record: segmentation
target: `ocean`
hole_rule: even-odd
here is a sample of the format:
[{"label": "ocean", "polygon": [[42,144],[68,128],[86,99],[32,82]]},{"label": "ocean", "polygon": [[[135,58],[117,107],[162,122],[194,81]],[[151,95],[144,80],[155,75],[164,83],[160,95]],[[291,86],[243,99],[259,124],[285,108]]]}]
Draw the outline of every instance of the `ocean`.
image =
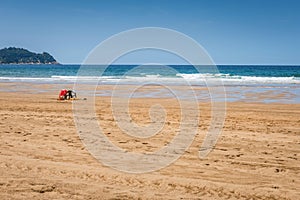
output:
[{"label": "ocean", "polygon": [[[196,68],[190,65],[171,65],[167,66],[159,65],[146,65],[144,66],[130,65],[90,66],[84,66],[84,70],[79,76],[77,75],[80,65],[0,65],[0,82],[9,83],[20,83],[47,84],[72,84],[79,80],[82,83],[86,84],[93,83],[98,80],[98,84],[109,85],[119,84],[140,85],[145,83],[152,84],[159,82],[168,85],[182,85],[183,81],[188,83],[193,86],[206,86],[205,78],[209,78],[221,81],[227,92],[227,100],[230,101],[240,100],[245,101],[255,101],[248,93],[259,94],[273,94],[264,96],[263,102],[269,102],[300,103],[300,66],[284,65],[271,66],[271,65],[218,65],[216,71],[210,66],[200,66]],[[273,99],[272,96],[280,96],[280,98]]]},{"label": "ocean", "polygon": [[[198,72],[192,65],[177,65],[163,66],[157,65],[137,67],[137,65],[112,65],[107,67],[100,78],[100,83],[106,84],[109,83],[115,83],[120,79],[128,79],[128,83],[133,84],[142,80],[154,81],[158,78],[168,81],[174,84],[182,78],[196,84],[203,77],[221,78],[224,84],[244,85],[251,84],[260,84],[258,85],[273,84],[285,85],[294,84],[300,84],[300,66],[287,66],[245,65],[223,65],[217,66],[218,70],[218,73],[212,73],[210,67],[200,66]],[[74,82],[77,78],[85,80],[98,79],[99,77],[94,75],[100,70],[103,70],[105,66],[88,66],[88,69],[82,77],[76,77],[80,65],[0,65],[0,82],[28,82],[51,83]]]}]

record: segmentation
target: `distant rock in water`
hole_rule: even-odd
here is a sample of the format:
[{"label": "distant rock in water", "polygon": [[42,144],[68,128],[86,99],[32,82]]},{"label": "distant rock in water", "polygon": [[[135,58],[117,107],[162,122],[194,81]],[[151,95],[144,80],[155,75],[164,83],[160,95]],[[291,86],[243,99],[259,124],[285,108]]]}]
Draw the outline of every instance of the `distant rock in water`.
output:
[{"label": "distant rock in water", "polygon": [[8,47],[10,48],[5,48],[0,50],[0,64],[58,64],[58,63],[49,53],[45,52],[44,52],[41,54],[34,53],[22,48]]}]

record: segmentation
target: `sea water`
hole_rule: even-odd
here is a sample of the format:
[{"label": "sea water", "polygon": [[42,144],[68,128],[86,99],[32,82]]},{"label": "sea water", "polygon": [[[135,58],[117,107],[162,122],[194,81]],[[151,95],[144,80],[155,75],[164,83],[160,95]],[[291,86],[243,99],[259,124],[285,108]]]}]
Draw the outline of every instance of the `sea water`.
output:
[{"label": "sea water", "polygon": [[[98,85],[116,85],[120,84],[129,85],[144,85],[142,84],[154,85],[157,83],[165,85],[183,85],[187,83],[195,87],[206,87],[206,79],[215,80],[226,88],[227,98],[228,101],[258,101],[259,94],[265,97],[263,102],[269,102],[300,103],[300,66],[282,65],[273,66],[269,65],[230,65],[208,66],[176,65],[113,65],[107,66],[103,65],[95,66],[67,65],[10,65],[0,65],[0,82],[19,83],[48,84],[71,84],[80,82],[82,84],[94,84],[96,79]],[[162,90],[153,94],[144,92],[143,95],[136,95],[136,97],[152,97],[157,94],[168,97],[167,93]],[[97,95],[111,95],[110,91]],[[200,93],[198,99],[205,98]],[[272,96],[280,96],[280,98],[272,98]],[[262,94],[272,94],[269,97]]]}]

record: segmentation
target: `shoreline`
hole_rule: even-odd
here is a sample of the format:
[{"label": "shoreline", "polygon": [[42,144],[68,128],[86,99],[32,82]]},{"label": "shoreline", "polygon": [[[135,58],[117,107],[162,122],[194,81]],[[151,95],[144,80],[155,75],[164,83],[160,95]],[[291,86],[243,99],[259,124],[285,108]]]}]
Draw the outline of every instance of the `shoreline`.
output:
[{"label": "shoreline", "polygon": [[[167,86],[153,85],[132,85],[125,84],[121,85],[107,84],[98,85],[94,93],[95,86],[88,84],[78,84],[78,88],[81,88],[82,91],[77,91],[79,97],[86,98],[95,95],[98,97],[108,97],[114,95],[118,97],[127,97],[131,94],[131,98],[148,98],[152,99],[157,98],[178,98],[183,100],[187,100],[196,98],[199,102],[209,102],[211,99],[207,87],[203,86],[190,86],[192,87],[176,85]],[[224,86],[226,93],[226,102],[241,102],[274,104],[272,103],[285,104],[290,104],[292,105],[300,103],[300,88],[283,88],[279,90],[278,88],[258,87],[231,86],[233,87]],[[7,82],[0,82],[0,92],[10,92],[34,94],[49,94],[57,96],[60,90],[66,88],[73,89],[74,84],[67,83],[63,84],[59,83],[51,83],[53,84],[45,83],[41,84],[37,83]],[[216,98],[215,101],[224,101],[221,94],[215,94]],[[169,89],[173,90],[178,96],[174,96]],[[196,96],[191,93],[194,91]],[[137,87],[138,89],[132,90]],[[117,87],[118,89],[114,91]]]}]

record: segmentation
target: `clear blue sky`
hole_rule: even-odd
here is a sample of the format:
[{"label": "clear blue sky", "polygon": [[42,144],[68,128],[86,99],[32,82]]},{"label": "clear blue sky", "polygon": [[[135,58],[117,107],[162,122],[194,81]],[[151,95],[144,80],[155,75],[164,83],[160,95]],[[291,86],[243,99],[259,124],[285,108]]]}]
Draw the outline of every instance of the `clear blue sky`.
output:
[{"label": "clear blue sky", "polygon": [[[178,1],[158,0],[141,0],[66,0],[0,0],[0,48],[11,46],[22,47],[37,52],[47,51],[55,57],[60,63],[81,63],[90,51],[100,42],[112,35],[128,29],[140,27],[159,27],[170,28],[186,34],[198,41],[209,53],[217,64],[300,64],[300,1],[296,0],[185,0]],[[149,56],[131,55],[121,61],[129,63],[151,62],[178,62],[171,57],[157,56],[151,52]]]}]

